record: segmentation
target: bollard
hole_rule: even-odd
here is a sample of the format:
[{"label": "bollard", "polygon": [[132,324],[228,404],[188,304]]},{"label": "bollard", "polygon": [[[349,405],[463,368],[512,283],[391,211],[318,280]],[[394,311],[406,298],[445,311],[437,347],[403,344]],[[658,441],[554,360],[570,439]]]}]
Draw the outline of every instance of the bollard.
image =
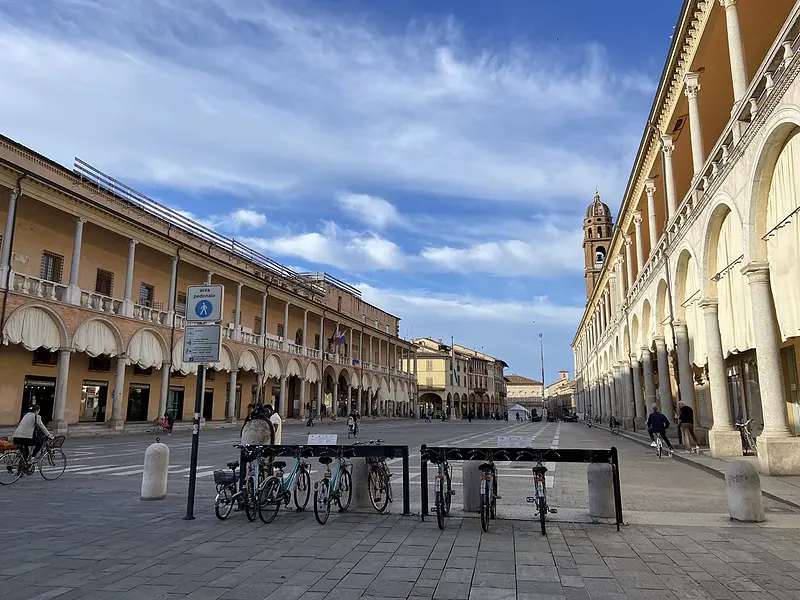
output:
[{"label": "bollard", "polygon": [[248,445],[272,445],[270,424],[262,419],[254,419],[244,424],[241,434],[241,443]]},{"label": "bollard", "polygon": [[350,509],[367,508],[371,508],[368,486],[368,468],[365,458],[351,458],[352,498]]},{"label": "bollard", "polygon": [[478,468],[482,461],[463,461],[462,466],[463,509],[466,512],[480,512],[482,503],[480,491],[481,481],[481,472]]},{"label": "bollard", "polygon": [[589,511],[590,515],[593,519],[604,518],[615,518],[616,514],[613,483],[613,468],[611,464],[603,463],[593,463],[588,465],[588,483]]},{"label": "bollard", "polygon": [[765,519],[759,473],[755,465],[747,461],[739,460],[730,462],[725,470],[725,480],[727,489],[730,518],[735,521],[763,523]]},{"label": "bollard", "polygon": [[168,446],[158,441],[149,446],[145,452],[141,491],[141,500],[145,501],[165,499],[167,493],[167,487],[169,460],[169,450]]}]

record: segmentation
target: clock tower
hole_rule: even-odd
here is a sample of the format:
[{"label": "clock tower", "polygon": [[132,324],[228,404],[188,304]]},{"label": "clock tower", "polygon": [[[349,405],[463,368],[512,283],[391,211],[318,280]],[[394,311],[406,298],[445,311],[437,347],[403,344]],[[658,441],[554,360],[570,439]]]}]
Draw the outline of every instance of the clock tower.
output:
[{"label": "clock tower", "polygon": [[584,236],[583,246],[584,251],[587,302],[593,291],[607,257],[613,229],[613,221],[609,207],[601,201],[599,192],[595,191],[593,202],[587,208],[583,224]]}]

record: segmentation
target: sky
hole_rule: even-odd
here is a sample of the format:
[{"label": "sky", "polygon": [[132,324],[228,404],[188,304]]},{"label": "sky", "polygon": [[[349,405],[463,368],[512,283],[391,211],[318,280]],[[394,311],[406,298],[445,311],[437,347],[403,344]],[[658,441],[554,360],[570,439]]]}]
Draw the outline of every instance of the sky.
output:
[{"label": "sky", "polygon": [[357,287],[365,300],[401,318],[401,336],[449,339],[506,360],[510,372],[541,379],[539,333],[542,338],[547,382],[553,382],[559,369],[574,370],[571,342],[585,306],[582,218],[596,188],[616,215],[662,69],[681,1],[561,0],[137,0],[0,0],[0,132],[69,167],[76,156],[153,198],[299,271],[324,271]]}]

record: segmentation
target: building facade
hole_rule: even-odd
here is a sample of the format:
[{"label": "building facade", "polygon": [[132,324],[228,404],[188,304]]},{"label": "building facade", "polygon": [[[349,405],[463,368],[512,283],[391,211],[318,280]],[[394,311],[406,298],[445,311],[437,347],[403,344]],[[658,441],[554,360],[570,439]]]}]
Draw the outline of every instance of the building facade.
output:
[{"label": "building facade", "polygon": [[507,383],[508,406],[511,406],[519,402],[515,399],[522,398],[536,397],[540,398],[543,397],[543,382],[515,374],[511,374],[506,377]]},{"label": "building facade", "polygon": [[[770,474],[800,474],[800,402],[798,398],[798,357],[800,353],[800,193],[800,54],[800,2],[789,0],[686,0],[627,186],[600,271],[587,292],[587,306],[573,343],[579,409],[607,420],[613,413],[628,427],[642,428],[651,406],[656,404],[672,420],[679,400],[694,407],[695,419],[714,456],[737,456],[743,451],[735,423],[752,418],[761,471]],[[584,237],[590,238],[588,215],[610,218],[611,212],[597,197],[587,212]],[[597,266],[587,261],[587,272]]]},{"label": "building facade", "polygon": [[238,243],[211,231],[114,180],[78,159],[72,171],[9,139],[0,136],[0,218],[5,225],[0,253],[0,333],[0,426],[13,426],[31,403],[42,405],[42,416],[58,431],[133,428],[169,411],[180,421],[193,418],[197,365],[182,362],[187,285],[209,283],[225,285],[221,361],[209,366],[204,382],[202,415],[206,421],[233,421],[246,415],[246,405],[260,398],[274,403],[283,417],[300,418],[313,409],[318,415],[360,410],[364,414],[409,413],[416,396],[414,346],[398,337],[399,319],[363,301],[357,289],[324,274],[299,274]]}]

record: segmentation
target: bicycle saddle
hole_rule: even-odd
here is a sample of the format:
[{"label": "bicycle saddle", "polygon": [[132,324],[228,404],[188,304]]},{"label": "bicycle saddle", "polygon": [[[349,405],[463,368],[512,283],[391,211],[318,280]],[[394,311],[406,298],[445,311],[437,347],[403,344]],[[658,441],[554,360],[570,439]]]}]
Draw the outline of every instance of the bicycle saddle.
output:
[{"label": "bicycle saddle", "polygon": [[494,466],[490,463],[483,463],[478,466],[480,471],[494,470]]},{"label": "bicycle saddle", "polygon": [[278,469],[283,469],[286,465],[287,464],[283,461],[277,461],[273,462],[273,468]]},{"label": "bicycle saddle", "polygon": [[319,457],[319,462],[324,465],[328,465],[332,463],[333,462],[333,458],[329,457]]},{"label": "bicycle saddle", "polygon": [[239,461],[232,461],[226,463],[229,469],[234,470],[239,467]]},{"label": "bicycle saddle", "polygon": [[533,467],[533,471],[535,474],[546,473],[548,470],[546,466],[540,465],[538,465]]}]

